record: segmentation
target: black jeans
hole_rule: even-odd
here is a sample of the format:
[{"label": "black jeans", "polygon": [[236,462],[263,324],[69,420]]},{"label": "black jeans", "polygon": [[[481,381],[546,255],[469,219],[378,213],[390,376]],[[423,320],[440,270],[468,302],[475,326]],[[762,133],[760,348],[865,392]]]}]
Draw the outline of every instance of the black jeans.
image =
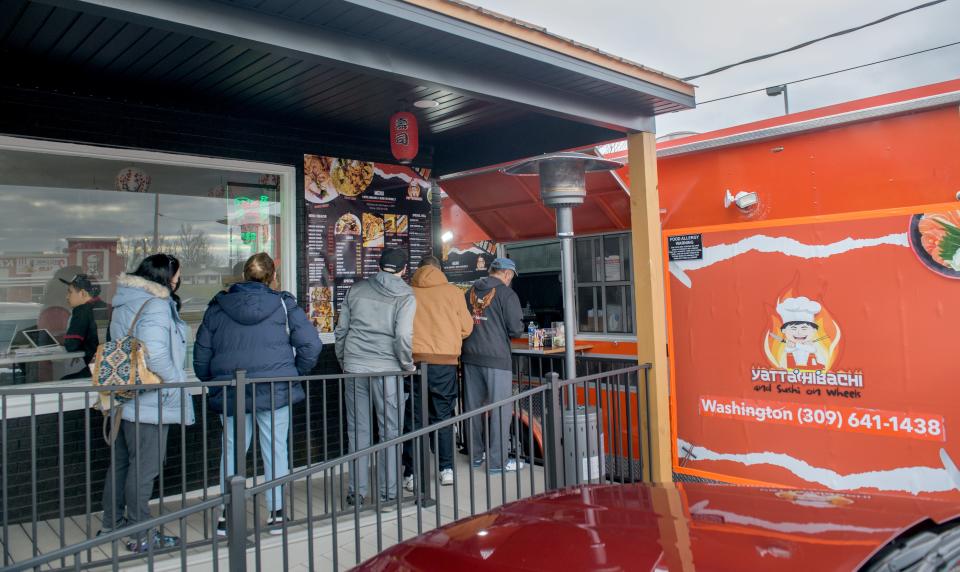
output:
[{"label": "black jeans", "polygon": [[[457,377],[457,365],[427,365],[427,386],[429,417],[430,424],[450,419],[454,416],[458,396]],[[413,379],[412,391],[407,391],[413,401],[412,414],[404,415],[404,433],[409,432],[422,427],[421,385],[419,377]],[[453,426],[448,426],[438,432],[439,448],[438,457],[440,470],[453,468]],[[404,442],[403,455],[404,476],[412,476],[414,467],[414,442]],[[433,440],[431,438],[431,450],[436,450]]]}]

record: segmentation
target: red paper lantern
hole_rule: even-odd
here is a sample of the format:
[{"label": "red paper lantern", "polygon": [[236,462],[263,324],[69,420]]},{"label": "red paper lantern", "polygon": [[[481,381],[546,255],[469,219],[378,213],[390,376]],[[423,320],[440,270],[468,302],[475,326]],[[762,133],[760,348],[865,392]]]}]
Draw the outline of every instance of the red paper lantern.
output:
[{"label": "red paper lantern", "polygon": [[406,112],[397,112],[390,119],[390,142],[392,154],[400,164],[409,164],[416,156],[418,152],[418,126],[416,117],[412,113]]}]

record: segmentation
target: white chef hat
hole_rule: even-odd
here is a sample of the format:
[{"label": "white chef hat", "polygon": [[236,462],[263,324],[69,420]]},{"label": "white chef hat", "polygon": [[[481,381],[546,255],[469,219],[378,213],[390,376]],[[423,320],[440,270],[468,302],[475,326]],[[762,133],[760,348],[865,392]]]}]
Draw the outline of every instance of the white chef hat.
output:
[{"label": "white chef hat", "polygon": [[811,300],[806,297],[798,297],[794,298],[788,298],[778,303],[776,310],[785,324],[791,322],[801,322],[816,323],[815,316],[821,311],[822,307],[820,303]]}]

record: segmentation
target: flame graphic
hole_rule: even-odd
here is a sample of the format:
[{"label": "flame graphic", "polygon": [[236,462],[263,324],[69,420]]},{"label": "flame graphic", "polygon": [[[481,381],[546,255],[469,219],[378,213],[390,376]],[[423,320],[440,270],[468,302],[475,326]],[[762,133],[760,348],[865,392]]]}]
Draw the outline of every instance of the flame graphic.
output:
[{"label": "flame graphic", "polygon": [[[815,317],[815,322],[818,326],[819,337],[815,340],[815,344],[822,349],[827,357],[825,365],[825,371],[831,371],[838,355],[839,344],[842,336],[840,327],[825,306],[821,303],[821,310]],[[787,346],[782,339],[781,329],[783,322],[779,314],[774,310],[771,314],[771,328],[767,332],[764,342],[764,352],[771,365],[777,368],[786,369]],[[794,297],[793,289],[789,289],[777,299],[774,309],[785,299]]]}]

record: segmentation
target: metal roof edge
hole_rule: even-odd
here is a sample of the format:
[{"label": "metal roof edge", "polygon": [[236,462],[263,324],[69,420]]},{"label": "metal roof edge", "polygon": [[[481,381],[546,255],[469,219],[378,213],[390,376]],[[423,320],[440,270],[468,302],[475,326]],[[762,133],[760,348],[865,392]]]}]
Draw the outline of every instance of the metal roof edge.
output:
[{"label": "metal roof edge", "polygon": [[[455,33],[461,37],[552,65],[615,85],[664,99],[689,108],[695,107],[694,86],[663,73],[620,58],[616,58],[592,48],[587,48],[570,40],[548,33],[533,26],[523,27],[524,31],[540,34],[543,38],[563,42],[572,47],[578,46],[601,57],[633,67],[664,80],[659,82],[641,78],[573,55],[536,44],[514,35],[453,15],[436,7],[427,6],[431,3],[425,0],[342,0],[349,3],[449,33]],[[486,15],[508,25],[520,26],[502,16],[483,10]],[[441,0],[451,5],[474,11],[479,10],[466,3]],[[688,93],[669,87],[665,83],[679,84],[677,88],[688,87]]]},{"label": "metal roof edge", "polygon": [[657,158],[669,157],[721,147],[757,141],[848,124],[926,110],[960,103],[960,90],[951,92],[845,112],[749,131],[669,147],[657,151]]}]

